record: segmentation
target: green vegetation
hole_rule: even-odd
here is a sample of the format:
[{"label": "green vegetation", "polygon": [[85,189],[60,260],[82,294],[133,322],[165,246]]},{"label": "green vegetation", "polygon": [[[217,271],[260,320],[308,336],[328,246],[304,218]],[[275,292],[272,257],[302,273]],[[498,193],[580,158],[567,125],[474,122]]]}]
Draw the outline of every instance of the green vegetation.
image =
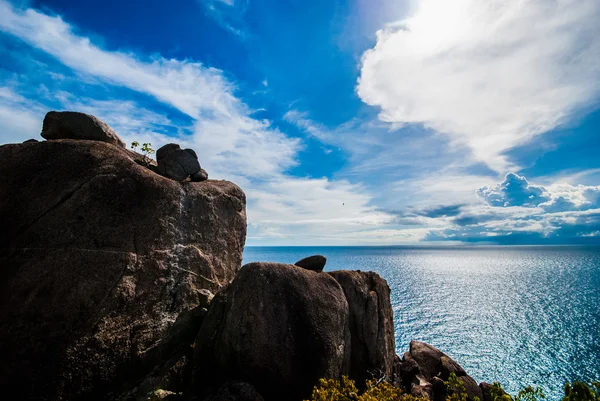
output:
[{"label": "green vegetation", "polygon": [[[449,377],[448,381],[445,382],[446,388],[446,393],[449,395],[446,397],[446,401],[468,401],[468,396],[463,382],[457,377],[455,373],[451,373]],[[478,397],[474,397],[473,401],[481,401]]]},{"label": "green vegetation", "polygon": [[[357,389],[355,382],[344,375],[341,380],[331,379],[320,379],[319,384],[314,387],[310,401],[429,401],[424,398],[404,394],[402,390],[394,387],[388,382],[381,380],[373,380],[367,381],[365,391],[361,392]],[[595,382],[590,386],[583,382],[566,383],[564,389],[565,394],[561,401],[600,401],[600,382]],[[541,401],[547,399],[539,387],[535,388],[530,386],[524,388],[514,397],[507,393],[498,382],[492,384],[490,395],[491,401]],[[446,401],[469,401],[464,384],[455,374],[451,374],[449,379],[445,382],[447,394]],[[479,397],[475,397],[474,401],[479,401]]]},{"label": "green vegetation", "polygon": [[578,381],[571,383],[566,383],[564,387],[565,396],[563,397],[562,401],[600,401],[600,382],[593,382],[591,387],[583,382]]},{"label": "green vegetation", "polygon": [[[155,151],[151,146],[153,145],[150,143],[143,143],[140,149],[141,153],[142,151],[143,161],[144,165],[147,166],[150,164],[151,158],[150,160],[150,155],[155,153]],[[133,141],[131,144],[131,149],[137,152],[137,148],[141,146],[140,145],[138,141]]]},{"label": "green vegetation", "polygon": [[328,379],[320,379],[319,384],[313,390],[310,401],[399,401],[427,401],[426,399],[403,394],[402,390],[394,387],[390,383],[380,380],[371,380],[366,382],[366,388],[364,392],[360,393],[356,386],[354,381],[343,375],[342,380]]}]

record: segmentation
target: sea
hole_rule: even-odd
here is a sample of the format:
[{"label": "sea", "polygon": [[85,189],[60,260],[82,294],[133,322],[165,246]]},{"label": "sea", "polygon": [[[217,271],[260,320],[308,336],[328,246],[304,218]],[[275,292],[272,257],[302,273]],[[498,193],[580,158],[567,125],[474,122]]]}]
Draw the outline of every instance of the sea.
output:
[{"label": "sea", "polygon": [[309,255],[321,254],[327,257],[326,271],[345,269],[378,272],[390,285],[394,318],[397,354],[401,355],[408,350],[410,340],[420,340],[437,347],[459,363],[478,382],[500,382],[511,395],[528,385],[541,387],[548,400],[561,400],[565,381],[600,381],[600,247],[550,246],[517,246],[461,247],[247,247],[244,252],[244,263],[263,261],[291,263]]}]

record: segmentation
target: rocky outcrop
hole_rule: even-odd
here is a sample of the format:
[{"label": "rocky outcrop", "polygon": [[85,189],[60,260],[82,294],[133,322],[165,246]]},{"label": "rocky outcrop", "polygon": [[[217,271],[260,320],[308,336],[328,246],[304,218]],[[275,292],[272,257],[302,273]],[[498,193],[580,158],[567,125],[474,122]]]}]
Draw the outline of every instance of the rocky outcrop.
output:
[{"label": "rocky outcrop", "polygon": [[[201,312],[191,317],[178,329],[174,323],[181,312],[207,305],[213,294],[232,280],[240,266],[246,231],[245,195],[236,185],[223,181],[205,181],[201,183],[181,183],[158,175],[135,162],[133,153],[104,141],[57,140],[0,146],[0,326],[0,383],[6,388],[18,388],[22,400],[81,400],[108,399],[153,370],[155,377],[167,375],[179,362],[166,363],[168,358],[186,356],[177,350],[178,344],[190,343],[198,330]],[[44,127],[46,134],[64,129],[64,120],[53,128]]]},{"label": "rocky outcrop", "polygon": [[322,272],[326,263],[326,258],[321,255],[313,255],[302,259],[296,262],[294,265],[305,269],[314,271],[318,272]]},{"label": "rocky outcrop", "polygon": [[158,167],[158,172],[166,177],[179,181],[183,181],[190,177],[192,178],[192,181],[203,181],[208,178],[206,172],[201,169],[196,153],[191,149],[181,149],[178,144],[171,143],[163,146],[156,152],[156,156]]},{"label": "rocky outcrop", "polygon": [[266,400],[300,400],[309,396],[314,385],[323,377],[337,377],[343,370],[347,353],[346,346],[349,335],[348,326],[348,304],[341,287],[331,276],[288,265],[272,263],[253,263],[244,266],[228,288],[216,296],[208,311],[197,338],[194,360],[195,370],[195,389],[201,393],[228,380],[240,380],[252,384]]},{"label": "rocky outcrop", "polygon": [[348,271],[336,271],[328,273],[341,285],[349,306],[349,325],[350,337],[346,347],[349,351],[347,371],[360,387],[366,380],[374,377],[392,379],[395,351],[395,346],[393,314],[390,298],[390,290],[386,281],[374,272]]},{"label": "rocky outcrop", "polygon": [[375,273],[342,271],[325,274],[290,265],[271,263],[254,263],[244,266],[229,288],[217,295],[211,305],[198,335],[194,360],[197,391],[209,391],[211,387],[228,380],[241,380],[252,384],[266,400],[300,400],[308,398],[319,378],[337,378],[345,374],[362,384],[366,378],[387,376],[391,378],[394,358],[393,318],[387,283]]},{"label": "rocky outcrop", "polygon": [[349,376],[360,388],[368,378],[388,380],[412,395],[435,401],[442,401],[452,392],[465,392],[470,400],[491,401],[492,385],[476,383],[459,364],[433,346],[414,340],[401,360],[395,353],[393,315],[387,282],[374,272],[348,271],[322,272],[327,260],[320,254],[301,259],[294,265],[271,263],[251,263],[239,270],[246,233],[245,196],[239,187],[226,181],[209,181],[194,152],[170,143],[157,151],[157,162],[126,149],[117,134],[95,117],[73,112],[47,113],[42,135],[50,141],[0,146],[0,386],[18,390],[20,400],[82,400],[145,401],[149,400],[242,401],[306,400],[319,379]]},{"label": "rocky outcrop", "polygon": [[112,128],[105,123],[94,116],[78,112],[67,111],[63,112],[51,111],[44,118],[41,136],[47,140],[64,139],[87,140],[106,142],[124,148],[126,147],[124,142]]},{"label": "rocky outcrop", "polygon": [[460,383],[460,388],[453,391],[466,393],[469,400],[473,400],[477,397],[482,400],[483,394],[481,389],[472,377],[468,376],[463,368],[455,361],[438,349],[428,344],[418,341],[411,341],[409,351],[404,354],[402,360],[397,359],[395,369],[397,384],[403,387],[413,395],[428,398],[434,400],[444,400],[448,394],[448,389],[444,382],[448,381],[451,374],[455,374]]}]

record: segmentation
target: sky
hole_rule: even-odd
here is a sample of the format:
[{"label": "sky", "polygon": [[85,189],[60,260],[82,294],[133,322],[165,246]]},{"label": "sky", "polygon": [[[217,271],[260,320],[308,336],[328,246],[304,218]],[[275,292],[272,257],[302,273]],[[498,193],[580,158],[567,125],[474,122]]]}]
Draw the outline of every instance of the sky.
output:
[{"label": "sky", "polygon": [[307,245],[600,244],[600,2],[596,0],[286,0],[227,0],[131,1],[0,0],[0,145],[39,137],[44,114],[51,110],[73,110],[93,114],[109,124],[127,142],[150,142],[155,149],[171,141],[194,149],[210,178],[234,181],[247,193],[248,245]]}]

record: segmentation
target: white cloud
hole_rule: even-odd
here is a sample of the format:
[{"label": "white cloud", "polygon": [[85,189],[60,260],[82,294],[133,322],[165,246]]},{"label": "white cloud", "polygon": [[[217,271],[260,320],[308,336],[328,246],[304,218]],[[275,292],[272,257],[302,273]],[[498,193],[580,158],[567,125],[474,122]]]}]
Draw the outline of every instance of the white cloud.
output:
[{"label": "white cloud", "polygon": [[532,184],[525,177],[509,172],[501,184],[483,186],[477,190],[477,194],[489,205],[495,207],[510,207],[517,206],[529,208],[538,207],[547,212],[554,213],[559,212],[600,208],[600,186],[592,186],[563,184],[553,184],[546,187]]},{"label": "white cloud", "polygon": [[[253,118],[251,109],[234,94],[235,87],[221,71],[193,61],[169,60],[156,56],[151,61],[130,53],[105,50],[95,45],[86,37],[78,36],[70,25],[57,16],[49,16],[33,9],[18,10],[4,0],[0,0],[0,30],[7,32],[48,53],[83,76],[95,78],[97,83],[125,87],[147,95],[184,113],[188,122],[175,129],[172,119],[128,99],[97,100],[89,97],[94,82],[87,82],[85,89],[78,89],[85,96],[59,91],[47,94],[45,101],[70,109],[80,110],[95,115],[109,123],[128,142],[135,139],[141,142],[151,142],[156,149],[167,142],[176,142],[196,150],[202,164],[212,178],[224,178],[234,181],[244,189],[248,199],[249,239],[253,238],[253,229],[264,244],[281,237],[303,237],[305,241],[312,241],[311,233],[336,233],[338,241],[346,230],[376,225],[390,217],[368,205],[371,199],[364,188],[344,181],[292,177],[285,172],[297,163],[297,154],[302,145],[299,139],[290,138],[271,125],[270,121]],[[39,132],[43,115],[49,108],[32,100],[23,98],[14,89],[0,89],[0,119],[12,137],[22,140]]]},{"label": "white cloud", "polygon": [[495,185],[490,185],[479,188],[477,192],[479,196],[492,206],[499,206],[504,207],[517,206],[534,207],[550,200],[550,196],[543,187],[534,185],[529,183],[526,178],[513,173],[507,173],[502,183]]},{"label": "white cloud", "polygon": [[456,145],[469,145],[476,159],[499,171],[506,171],[510,166],[503,152],[563,123],[576,112],[597,99],[600,91],[600,3],[596,0],[525,1],[435,0],[420,0],[411,17],[378,31],[376,47],[364,53],[357,90],[362,101],[381,108],[380,119],[395,123],[420,123],[448,135]]},{"label": "white cloud", "polygon": [[0,131],[0,143],[18,143],[37,136],[41,130],[42,117],[44,110],[37,102],[31,101],[21,96],[8,87],[0,87],[0,127],[3,127]]},{"label": "white cloud", "polygon": [[0,0],[0,29],[17,37],[33,46],[50,54],[74,70],[100,78],[108,82],[146,93],[194,118],[203,117],[207,114],[215,114],[224,119],[237,112],[246,112],[245,106],[232,94],[234,87],[223,75],[222,71],[191,61],[183,61],[159,57],[143,62],[130,53],[105,51],[94,45],[88,38],[76,35],[71,27],[58,16],[49,16],[33,9],[20,10],[13,8],[9,2]]}]

